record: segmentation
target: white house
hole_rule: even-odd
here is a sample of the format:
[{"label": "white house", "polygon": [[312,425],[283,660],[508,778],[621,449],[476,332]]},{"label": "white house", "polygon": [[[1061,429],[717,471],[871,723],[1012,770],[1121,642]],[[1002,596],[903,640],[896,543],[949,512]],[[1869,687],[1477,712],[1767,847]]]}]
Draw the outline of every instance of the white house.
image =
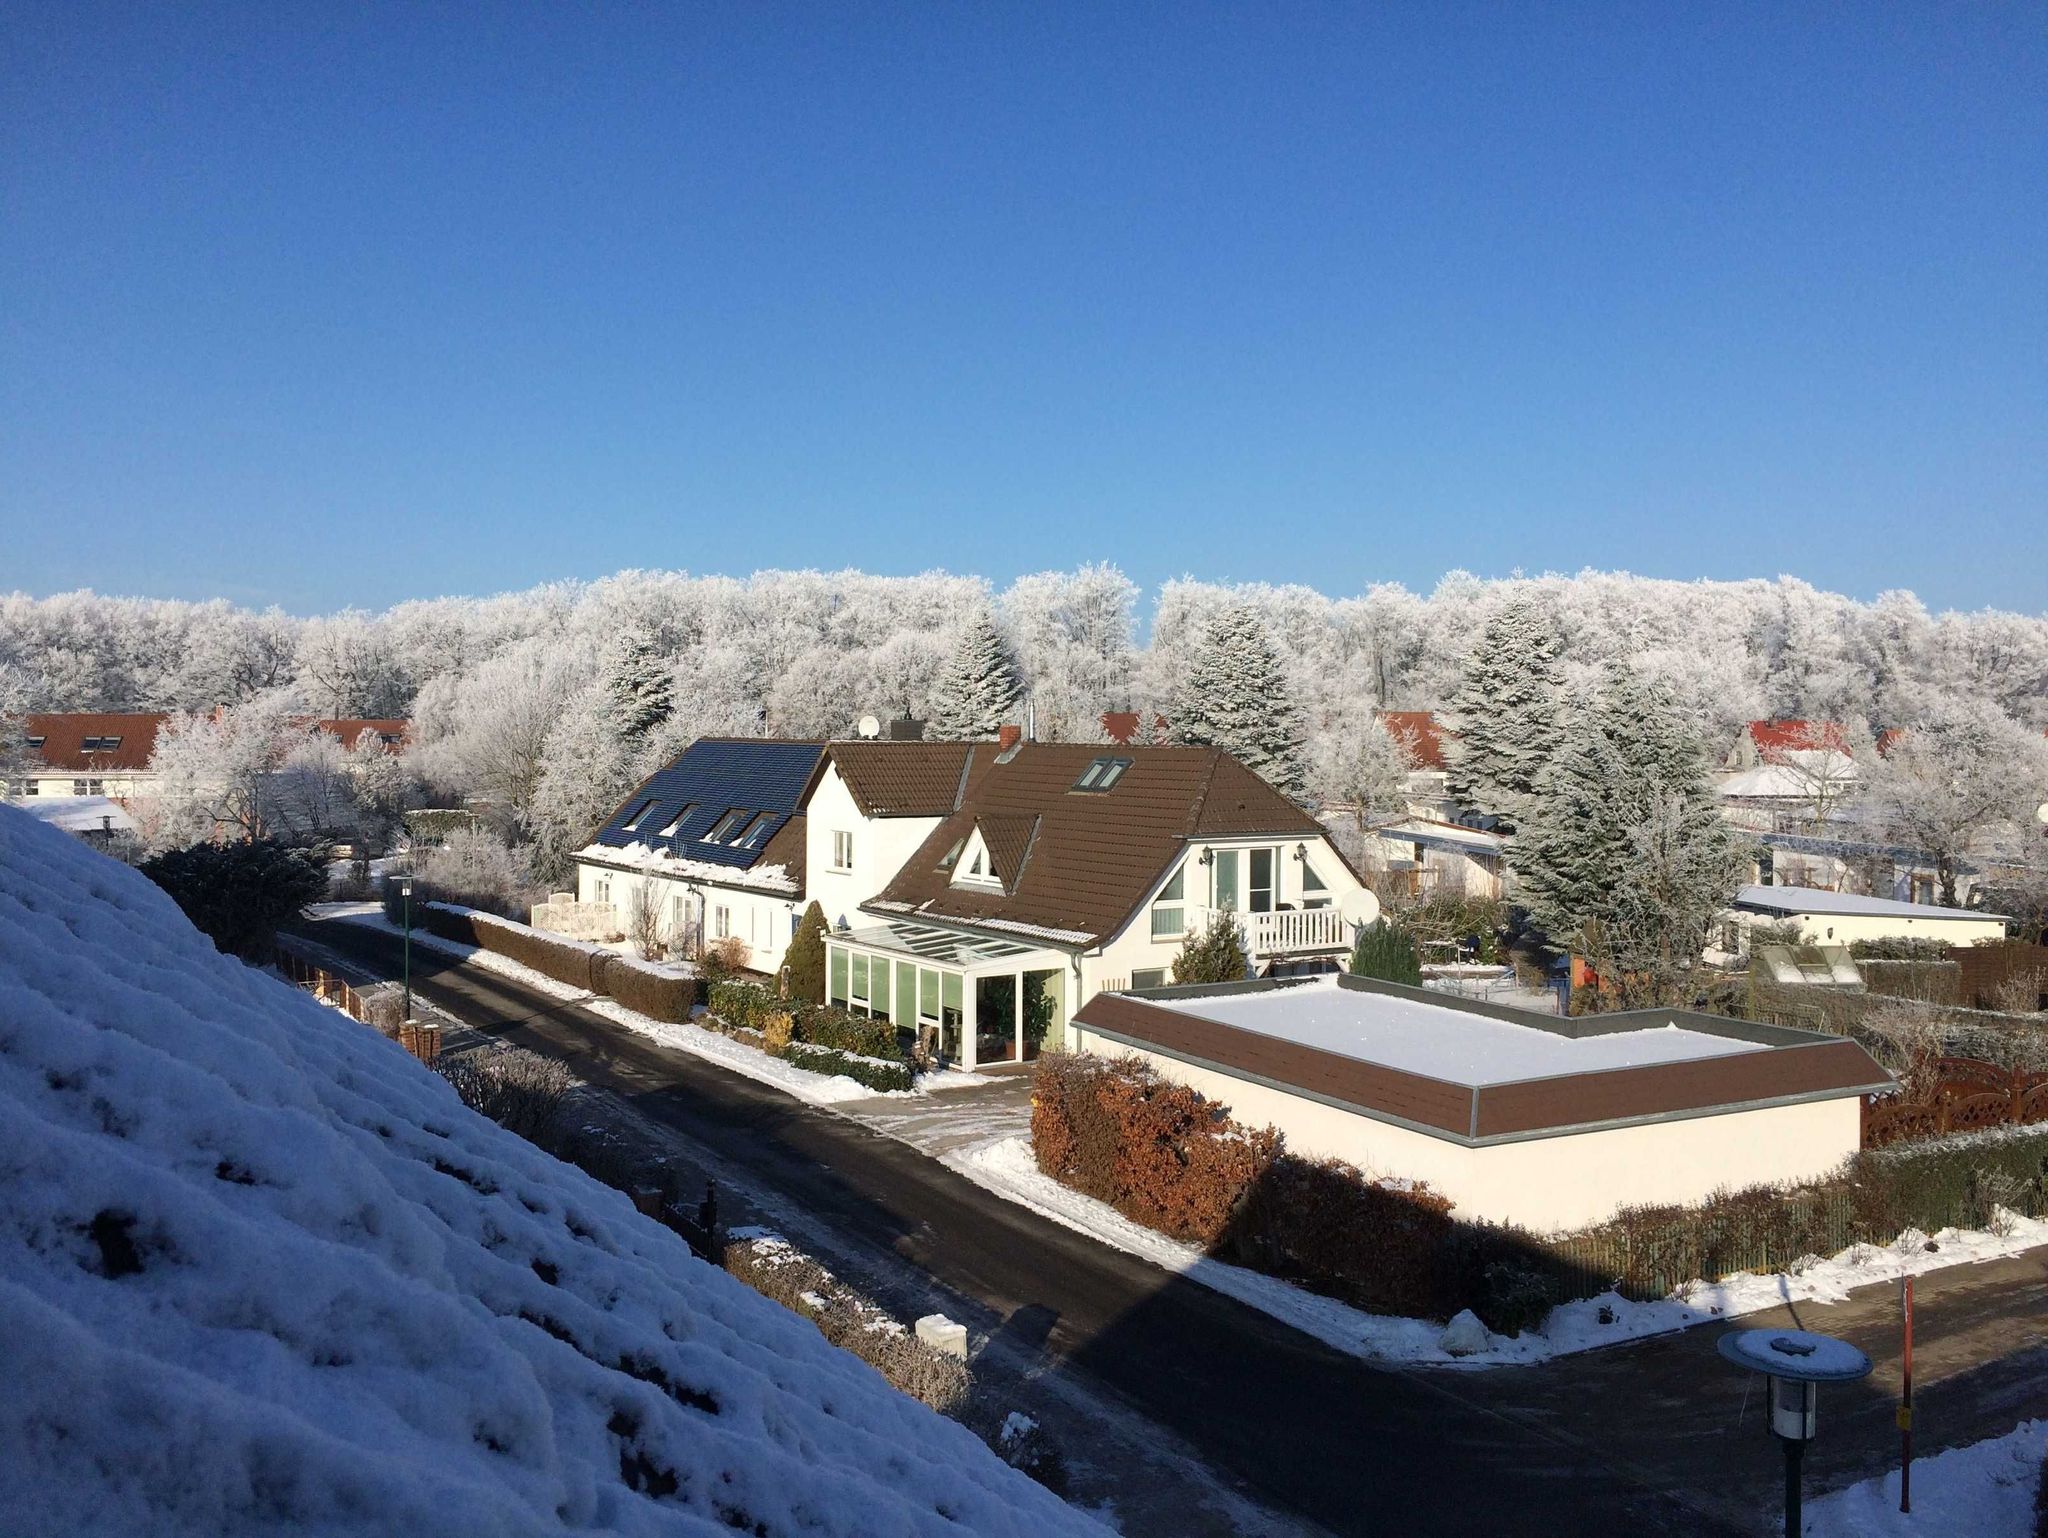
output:
[{"label": "white house", "polygon": [[1826,946],[1885,939],[1936,939],[1961,947],[2004,940],[2007,920],[2003,915],[1802,887],[1750,885],[1740,888],[1725,922],[1722,949],[1741,954],[1749,952],[1748,930],[1759,922],[1796,924],[1803,943]]},{"label": "white house", "polygon": [[[902,813],[902,835],[887,853],[899,868],[855,913],[837,912],[828,941],[828,987],[831,1000],[920,1031],[945,1055],[969,1068],[1033,1058],[1045,1043],[1062,1041],[1073,1009],[1102,990],[1163,984],[1185,938],[1220,912],[1231,916],[1259,973],[1281,975],[1338,966],[1355,939],[1357,925],[1378,916],[1377,902],[1316,821],[1227,754],[1208,748],[1010,742],[972,744],[961,763],[911,757],[915,744],[833,745],[833,766],[847,771],[849,805],[828,805],[829,767],[809,806],[810,838],[818,844],[837,818],[861,810]],[[913,794],[908,769],[891,800],[857,794],[864,771],[877,773],[893,758],[922,776]],[[848,893],[869,882],[856,844]],[[852,830],[891,839],[878,814]],[[865,748],[870,762],[858,764],[848,748]],[[917,825],[924,837],[903,850]],[[821,902],[830,890],[813,877]]]},{"label": "white house", "polygon": [[[580,915],[601,931],[625,932],[639,907],[650,907],[660,936],[677,949],[694,949],[702,942],[736,939],[747,947],[746,966],[768,973],[778,969],[804,907],[808,838],[802,808],[825,752],[823,743],[755,739],[703,738],[635,789],[576,856],[578,904],[597,913]],[[550,928],[551,913],[536,912],[536,921]]]}]

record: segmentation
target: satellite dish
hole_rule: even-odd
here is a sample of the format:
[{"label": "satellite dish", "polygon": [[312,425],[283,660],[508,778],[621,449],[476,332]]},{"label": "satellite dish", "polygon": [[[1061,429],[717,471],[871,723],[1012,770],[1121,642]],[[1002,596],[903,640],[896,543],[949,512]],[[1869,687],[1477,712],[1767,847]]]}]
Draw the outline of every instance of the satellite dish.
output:
[{"label": "satellite dish", "polygon": [[1376,922],[1381,914],[1381,906],[1375,894],[1369,889],[1361,888],[1344,894],[1339,900],[1338,909],[1340,916],[1348,923],[1359,926],[1368,926]]},{"label": "satellite dish", "polygon": [[2038,821],[2044,824],[2048,824],[2048,802],[2045,802],[2038,806],[2035,814]]},{"label": "satellite dish", "polygon": [[874,739],[880,736],[881,726],[879,721],[872,713],[861,717],[857,725],[858,735],[864,739]]}]

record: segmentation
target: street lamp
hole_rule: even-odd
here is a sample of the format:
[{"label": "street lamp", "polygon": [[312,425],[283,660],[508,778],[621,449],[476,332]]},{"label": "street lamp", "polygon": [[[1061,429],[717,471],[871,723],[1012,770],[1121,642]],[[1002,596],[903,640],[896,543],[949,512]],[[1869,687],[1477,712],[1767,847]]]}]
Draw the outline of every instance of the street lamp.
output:
[{"label": "street lamp", "polygon": [[1805,1444],[1815,1436],[1819,1383],[1857,1381],[1871,1374],[1874,1365],[1866,1354],[1846,1341],[1810,1332],[1755,1329],[1724,1334],[1717,1343],[1720,1353],[1737,1366],[1767,1375],[1771,1430],[1781,1440],[1785,1458],[1785,1532],[1788,1538],[1797,1538],[1801,1531],[1800,1464]]},{"label": "street lamp", "polygon": [[409,1024],[412,1019],[412,998],[410,982],[410,899],[412,888],[412,879],[409,875],[396,878],[402,902],[404,940],[403,945],[403,1022]]}]

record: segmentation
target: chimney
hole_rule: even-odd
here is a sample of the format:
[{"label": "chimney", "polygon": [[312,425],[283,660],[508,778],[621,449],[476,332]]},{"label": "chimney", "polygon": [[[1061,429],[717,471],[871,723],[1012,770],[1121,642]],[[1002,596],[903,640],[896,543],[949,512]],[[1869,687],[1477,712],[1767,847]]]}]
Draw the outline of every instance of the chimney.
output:
[{"label": "chimney", "polygon": [[923,739],[927,723],[922,719],[899,717],[888,722],[885,734],[887,740],[905,742],[919,741]]},{"label": "chimney", "polygon": [[1000,751],[1006,753],[1018,746],[1022,737],[1022,728],[1014,724],[1005,724],[999,727],[997,739]]},{"label": "chimney", "polygon": [[1141,717],[1136,711],[1105,711],[1100,718],[1100,724],[1108,741],[1119,746],[1128,746],[1133,742],[1139,729]]}]

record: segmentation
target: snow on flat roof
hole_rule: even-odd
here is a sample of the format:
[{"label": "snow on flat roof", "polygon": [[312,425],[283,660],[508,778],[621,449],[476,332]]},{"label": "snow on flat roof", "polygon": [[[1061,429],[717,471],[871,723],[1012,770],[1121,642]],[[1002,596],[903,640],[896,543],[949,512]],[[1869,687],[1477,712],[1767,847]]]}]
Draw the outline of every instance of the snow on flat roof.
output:
[{"label": "snow on flat roof", "polygon": [[1750,885],[1738,889],[1736,905],[1762,908],[1777,912],[1913,918],[1931,920],[1962,920],[2003,921],[2007,915],[1798,887]]},{"label": "snow on flat roof", "polygon": [[1673,1025],[1574,1039],[1543,1029],[1404,998],[1339,988],[1333,984],[1306,984],[1268,992],[1158,1001],[1167,1007],[1233,1027],[1430,1078],[1474,1087],[1536,1078],[1701,1059],[1768,1050],[1754,1042],[1717,1036]]}]

